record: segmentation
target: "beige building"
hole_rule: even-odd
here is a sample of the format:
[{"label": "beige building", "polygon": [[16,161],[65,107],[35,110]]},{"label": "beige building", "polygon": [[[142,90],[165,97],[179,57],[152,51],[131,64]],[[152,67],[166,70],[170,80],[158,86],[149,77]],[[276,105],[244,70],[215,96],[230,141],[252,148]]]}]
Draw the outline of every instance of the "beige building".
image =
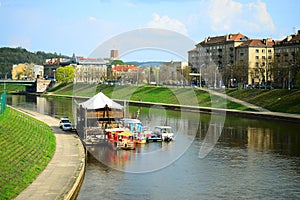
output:
[{"label": "beige building", "polygon": [[91,83],[104,82],[107,78],[107,67],[109,63],[105,60],[100,58],[89,58],[77,57],[76,62],[77,63],[72,65],[75,67],[75,73],[74,82],[76,83],[80,82]]},{"label": "beige building", "polygon": [[30,79],[34,79],[38,78],[43,77],[44,67],[40,65],[30,64],[24,63],[26,64],[23,64],[13,65],[12,72],[12,78],[13,80]]},{"label": "beige building", "polygon": [[236,56],[234,69],[236,70],[234,74],[235,76],[240,78],[239,82],[246,83],[252,85],[264,85],[269,84],[269,82],[273,81],[272,73],[271,72],[274,60],[274,49],[273,47],[275,43],[271,38],[266,39],[250,39],[244,42],[236,48]]},{"label": "beige building", "polygon": [[275,43],[272,39],[251,39],[240,33],[235,34],[231,34],[220,36],[206,38],[201,42],[196,45],[196,50],[192,50],[188,52],[189,63],[195,71],[192,72],[200,73],[202,81],[209,85],[219,86],[236,87],[238,83],[245,85],[247,84],[251,85],[266,84],[268,82],[273,80],[271,69],[274,59],[274,49],[273,47]]}]

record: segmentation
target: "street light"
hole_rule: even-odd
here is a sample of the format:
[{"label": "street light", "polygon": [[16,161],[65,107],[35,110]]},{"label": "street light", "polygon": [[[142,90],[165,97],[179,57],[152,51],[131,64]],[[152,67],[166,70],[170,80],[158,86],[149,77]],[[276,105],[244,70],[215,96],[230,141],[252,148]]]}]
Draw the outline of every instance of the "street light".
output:
[{"label": "street light", "polygon": [[53,72],[54,74],[54,81],[56,81],[56,70],[54,68]]},{"label": "street light", "polygon": [[216,67],[215,72],[215,77],[214,84],[214,88],[216,88],[217,84],[216,75],[217,77],[216,73],[217,74],[218,67]]},{"label": "street light", "polygon": [[199,75],[200,81],[200,85],[199,85],[201,89],[202,85],[202,70],[201,70],[204,65],[205,67],[205,64],[202,64],[200,67],[199,71],[200,73],[200,77]]}]

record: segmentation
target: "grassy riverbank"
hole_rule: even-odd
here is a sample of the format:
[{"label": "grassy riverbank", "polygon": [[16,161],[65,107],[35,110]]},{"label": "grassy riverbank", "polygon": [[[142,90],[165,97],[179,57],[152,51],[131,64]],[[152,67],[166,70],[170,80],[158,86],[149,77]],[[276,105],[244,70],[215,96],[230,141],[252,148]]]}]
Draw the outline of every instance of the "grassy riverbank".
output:
[{"label": "grassy riverbank", "polygon": [[44,123],[37,120],[26,115],[11,108],[7,107],[4,114],[0,118],[0,163],[0,199],[10,199],[15,197],[31,183],[38,175],[42,171],[43,171],[53,156],[55,149],[55,137],[50,127]]},{"label": "grassy riverbank", "polygon": [[21,91],[25,91],[25,86],[19,85],[15,85],[5,84],[5,85],[1,83],[0,86],[0,95],[4,90],[5,87],[6,92],[9,93],[17,92]]},{"label": "grassy riverbank", "polygon": [[248,102],[267,109],[271,111],[278,112],[298,114],[300,114],[300,90],[298,89],[289,90],[281,89],[274,89],[270,90],[260,89],[253,89],[251,90],[228,90],[226,91],[227,95],[231,96],[238,99]]},{"label": "grassy riverbank", "polygon": [[227,101],[220,97],[212,96],[207,92],[200,90],[193,90],[189,87],[171,87],[141,86],[121,86],[90,84],[69,84],[62,87],[58,86],[50,91],[55,95],[78,96],[91,97],[100,91],[101,91],[110,98],[122,100],[129,100],[160,103],[188,105],[206,107],[225,108],[243,110],[252,110],[248,108],[236,103],[229,101]]}]

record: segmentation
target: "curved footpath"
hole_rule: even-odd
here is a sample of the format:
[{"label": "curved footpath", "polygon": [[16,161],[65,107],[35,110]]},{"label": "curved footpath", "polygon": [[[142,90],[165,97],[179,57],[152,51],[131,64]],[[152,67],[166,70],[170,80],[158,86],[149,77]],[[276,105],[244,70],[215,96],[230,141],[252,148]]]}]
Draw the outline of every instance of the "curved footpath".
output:
[{"label": "curved footpath", "polygon": [[31,185],[30,185],[15,198],[16,200],[41,199],[45,200],[64,199],[76,199],[78,193],[80,189],[82,182],[84,178],[85,168],[85,151],[81,141],[75,133],[67,132],[62,131],[58,126],[59,120],[55,118],[35,112],[23,109],[18,108],[16,109],[20,111],[43,122],[44,122],[50,126],[55,134],[56,140],[56,149],[53,157],[49,163],[44,171],[35,179]]}]

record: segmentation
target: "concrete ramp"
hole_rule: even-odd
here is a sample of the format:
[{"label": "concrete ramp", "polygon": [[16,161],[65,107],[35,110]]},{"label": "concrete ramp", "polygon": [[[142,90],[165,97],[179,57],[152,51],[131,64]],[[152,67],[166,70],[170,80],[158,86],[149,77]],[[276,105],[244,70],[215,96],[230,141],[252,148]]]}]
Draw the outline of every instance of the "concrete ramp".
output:
[{"label": "concrete ramp", "polygon": [[36,86],[36,92],[38,93],[42,93],[46,91],[46,90],[49,86],[51,82],[51,80],[49,80],[37,79]]}]

